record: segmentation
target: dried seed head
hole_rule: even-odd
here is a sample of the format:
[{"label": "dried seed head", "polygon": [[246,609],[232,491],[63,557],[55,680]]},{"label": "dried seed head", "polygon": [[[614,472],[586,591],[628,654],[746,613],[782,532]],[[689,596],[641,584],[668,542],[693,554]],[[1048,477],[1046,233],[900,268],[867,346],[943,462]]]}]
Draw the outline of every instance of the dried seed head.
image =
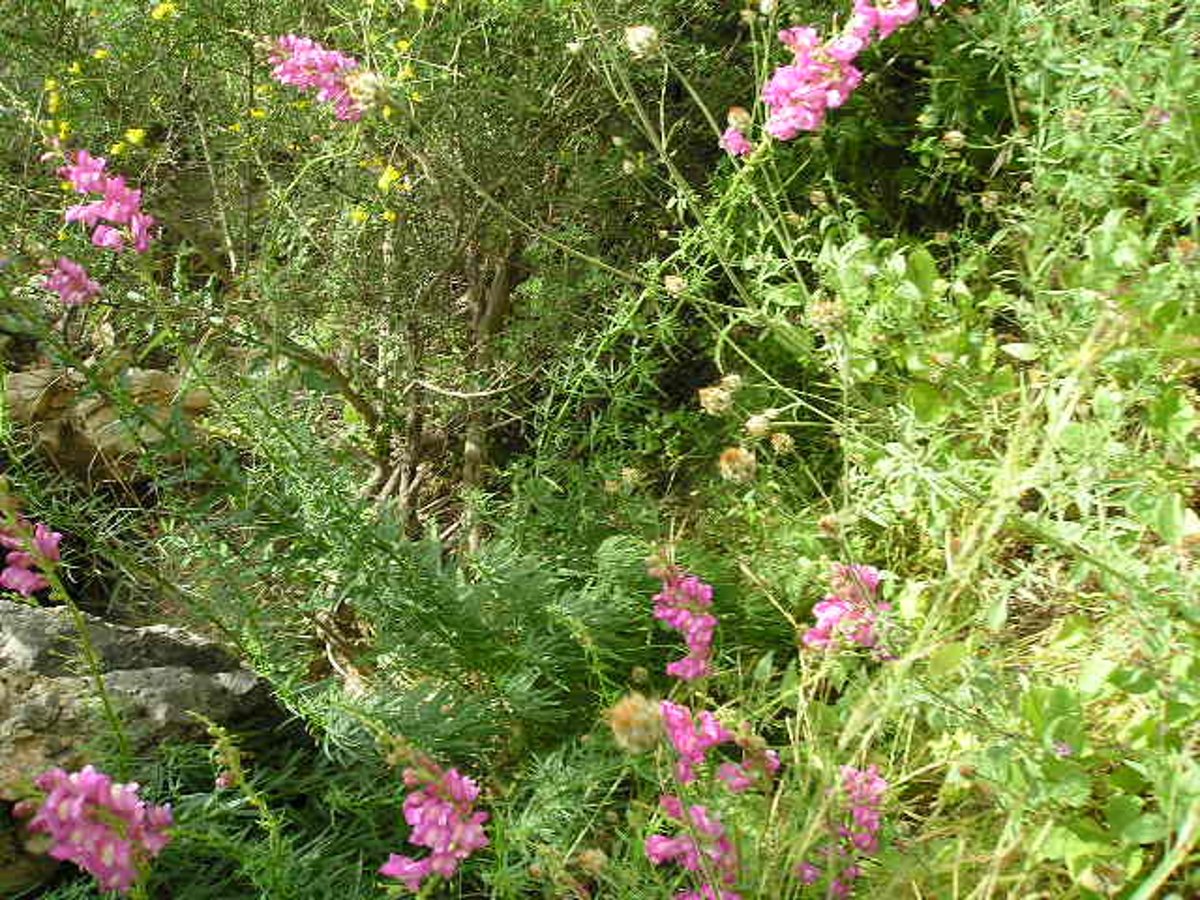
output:
[{"label": "dried seed head", "polygon": [[627,752],[635,754],[645,752],[655,747],[661,738],[662,726],[659,705],[639,692],[634,692],[625,696],[608,711],[607,717],[615,739],[618,745]]},{"label": "dried seed head", "polygon": [[626,46],[635,59],[643,59],[655,53],[660,47],[660,38],[657,29],[649,25],[626,26],[624,34]]},{"label": "dried seed head", "polygon": [[722,479],[736,483],[745,483],[750,481],[755,477],[757,466],[757,460],[753,452],[742,447],[730,447],[723,450],[717,462]]}]

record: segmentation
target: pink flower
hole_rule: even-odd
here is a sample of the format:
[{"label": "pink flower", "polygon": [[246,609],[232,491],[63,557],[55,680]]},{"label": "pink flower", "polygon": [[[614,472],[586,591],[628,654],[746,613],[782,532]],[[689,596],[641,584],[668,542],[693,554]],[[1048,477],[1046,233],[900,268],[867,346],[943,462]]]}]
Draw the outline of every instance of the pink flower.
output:
[{"label": "pink flower", "polygon": [[69,163],[58,170],[58,174],[68,181],[78,193],[102,192],[106,178],[103,174],[107,161],[101,157],[92,157],[87,150],[79,150],[76,155],[74,163]]},{"label": "pink flower", "polygon": [[917,0],[874,0],[855,0],[854,13],[869,22],[879,32],[879,39],[886,39],[900,27],[910,23],[918,17],[920,12]]},{"label": "pink flower", "polygon": [[695,766],[704,764],[709,749],[734,740],[734,735],[720,725],[715,716],[709,711],[702,711],[697,720],[693,720],[691,711],[686,707],[663,700],[660,706],[665,729],[679,757],[676,766],[676,776],[681,783],[688,784],[696,779]]},{"label": "pink flower", "polygon": [[[828,890],[829,896],[848,897],[853,895],[854,883],[863,873],[854,860],[861,854],[874,854],[879,848],[878,835],[882,825],[882,802],[889,785],[879,774],[878,768],[872,765],[863,771],[845,764],[841,769],[842,780],[840,810],[842,822],[834,828],[833,840],[821,848],[827,859],[831,878]],[[822,869],[810,861],[804,861],[792,870],[805,886],[817,883],[822,877]],[[835,873],[834,864],[839,860],[846,862],[840,872]]]},{"label": "pink flower", "polygon": [[393,853],[389,855],[387,862],[378,870],[380,874],[402,881],[409,890],[415,893],[419,892],[423,881],[431,872],[430,864],[428,859],[416,860],[409,857]]},{"label": "pink flower", "polygon": [[346,121],[358,121],[364,112],[351,95],[346,76],[359,67],[358,61],[337,51],[328,50],[311,39],[288,34],[277,38],[270,59],[272,66],[272,77],[279,83],[307,91],[316,89],[318,101],[332,103],[336,118]]},{"label": "pink flower", "polygon": [[845,565],[837,564],[830,578],[833,592],[812,608],[817,623],[804,634],[802,640],[805,646],[816,649],[835,649],[843,645],[856,644],[865,648],[874,648],[878,642],[876,630],[878,612],[890,609],[890,604],[877,602],[877,595],[882,576],[878,569],[864,565]]},{"label": "pink flower", "polygon": [[[702,805],[693,805],[685,809],[678,796],[665,795],[660,800],[660,806],[667,816],[685,825],[686,831],[674,837],[655,834],[646,838],[645,847],[647,858],[656,866],[672,861],[689,871],[716,871],[725,885],[736,883],[738,872],[737,853],[723,825]],[[700,890],[711,892],[690,895],[704,897],[726,897],[722,892],[719,896],[709,884]]]},{"label": "pink flower", "polygon": [[60,560],[60,545],[62,538],[61,533],[51,531],[44,523],[37,523],[34,530],[33,544],[38,554],[45,560],[56,562]]},{"label": "pink flower", "polygon": [[130,228],[134,241],[135,250],[139,253],[145,253],[149,248],[151,240],[150,228],[157,223],[153,216],[139,212],[134,212],[130,218]]},{"label": "pink flower", "polygon": [[29,831],[47,833],[54,840],[48,854],[54,858],[72,862],[95,876],[103,890],[115,890],[123,893],[131,889],[146,862],[160,853],[170,841],[169,828],[174,820],[169,806],[148,805],[138,797],[138,784],[115,784],[110,777],[89,765],[72,775],[58,768],[45,772],[35,780],[36,786],[46,793],[29,825]]},{"label": "pink flower", "polygon": [[50,586],[49,582],[41,575],[31,570],[25,565],[14,564],[13,559],[16,554],[9,553],[6,567],[0,571],[0,587],[17,592],[27,597]]},{"label": "pink flower", "polygon": [[688,575],[677,569],[669,569],[664,577],[662,591],[653,598],[655,603],[654,617],[682,633],[689,650],[688,657],[668,664],[666,670],[668,674],[686,681],[696,680],[709,674],[712,645],[717,619],[706,611],[712,606],[713,588],[693,575]]},{"label": "pink flower", "polygon": [[729,126],[720,138],[719,146],[732,156],[743,158],[751,154],[753,147],[743,133],[735,127]]},{"label": "pink flower", "polygon": [[59,173],[69,181],[79,194],[100,193],[103,199],[72,205],[63,213],[67,223],[81,223],[86,228],[93,229],[91,239],[93,245],[120,253],[125,248],[126,234],[118,227],[128,227],[137,253],[147,252],[151,239],[149,229],[156,221],[141,210],[142,194],[140,190],[130,188],[122,175],[109,176],[104,174],[106,162],[103,158],[94,158],[85,149],[75,153],[75,161],[59,169]]},{"label": "pink flower", "polygon": [[119,252],[124,249],[124,237],[119,230],[108,225],[98,225],[92,233],[92,242],[95,246]]},{"label": "pink flower", "polygon": [[48,290],[58,293],[62,302],[67,305],[80,305],[89,301],[99,294],[101,289],[99,284],[89,278],[83,266],[66,257],[60,257],[52,270],[48,273],[44,285]]},{"label": "pink flower", "polygon": [[489,843],[482,827],[489,817],[487,813],[474,811],[473,805],[480,791],[473,780],[460,774],[455,769],[443,770],[429,759],[421,759],[417,767],[410,767],[404,771],[404,783],[413,790],[404,802],[404,816],[411,829],[408,842],[431,849],[431,855],[420,861],[393,853],[379,870],[380,874],[399,879],[413,892],[419,891],[423,879],[431,874],[447,878],[453,876],[462,860]]}]

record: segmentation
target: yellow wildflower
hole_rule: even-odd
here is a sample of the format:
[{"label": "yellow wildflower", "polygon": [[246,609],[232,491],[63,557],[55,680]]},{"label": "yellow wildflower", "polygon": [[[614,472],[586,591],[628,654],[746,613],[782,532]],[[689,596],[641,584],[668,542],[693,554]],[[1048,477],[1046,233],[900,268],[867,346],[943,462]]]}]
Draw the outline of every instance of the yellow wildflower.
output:
[{"label": "yellow wildflower", "polygon": [[402,177],[402,172],[390,164],[388,164],[378,178],[377,185],[379,191],[386,194]]},{"label": "yellow wildflower", "polygon": [[160,21],[170,18],[174,18],[180,14],[176,3],[169,2],[161,2],[154,6],[150,13],[151,20]]},{"label": "yellow wildflower", "polygon": [[395,42],[393,46],[396,51],[400,53],[406,53],[411,49],[412,45],[411,41],[402,39]]},{"label": "yellow wildflower", "polygon": [[360,207],[355,207],[350,211],[349,216],[350,220],[355,224],[362,224],[369,220],[370,215],[367,211]]},{"label": "yellow wildflower", "polygon": [[398,217],[396,211],[389,209],[383,212],[382,216],[387,222],[392,223],[396,222]]},{"label": "yellow wildflower", "polygon": [[67,69],[67,73],[73,75],[78,75],[82,74],[82,67],[80,62],[76,61],[71,64]]},{"label": "yellow wildflower", "polygon": [[249,114],[252,118],[261,119],[265,118],[267,114],[266,110],[259,107],[254,107],[249,110]]},{"label": "yellow wildflower", "polygon": [[126,148],[125,142],[117,142],[109,146],[108,151],[110,155],[117,156],[121,155]]},{"label": "yellow wildflower", "polygon": [[92,57],[97,60],[102,60],[106,59],[111,55],[109,50],[102,48],[98,48],[92,52]]},{"label": "yellow wildflower", "polygon": [[146,138],[146,130],[139,128],[132,128],[125,131],[124,137],[127,142],[135,146],[141,146]]}]

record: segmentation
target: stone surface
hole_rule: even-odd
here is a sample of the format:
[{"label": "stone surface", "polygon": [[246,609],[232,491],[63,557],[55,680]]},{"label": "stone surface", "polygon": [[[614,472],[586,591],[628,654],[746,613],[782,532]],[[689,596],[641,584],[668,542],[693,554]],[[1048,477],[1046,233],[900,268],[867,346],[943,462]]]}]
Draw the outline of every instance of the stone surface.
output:
[{"label": "stone surface", "polygon": [[[172,626],[134,627],[114,625],[85,614],[88,633],[98,655],[107,692],[118,710],[135,753],[146,753],[164,740],[202,738],[206,728],[190,714],[193,710],[235,731],[256,730],[280,724],[284,718],[265,683],[213,642]],[[56,765],[72,771],[89,762],[89,743],[107,736],[93,680],[79,651],[78,634],[70,611],[61,607],[35,607],[0,596],[0,826],[7,815],[6,804],[18,799],[24,785],[41,772]],[[15,839],[0,847],[4,873],[27,872],[30,886],[44,878],[47,869],[34,857],[22,858],[13,850]],[[0,896],[19,890],[5,880]],[[5,844],[6,828],[0,827],[0,844]]]}]

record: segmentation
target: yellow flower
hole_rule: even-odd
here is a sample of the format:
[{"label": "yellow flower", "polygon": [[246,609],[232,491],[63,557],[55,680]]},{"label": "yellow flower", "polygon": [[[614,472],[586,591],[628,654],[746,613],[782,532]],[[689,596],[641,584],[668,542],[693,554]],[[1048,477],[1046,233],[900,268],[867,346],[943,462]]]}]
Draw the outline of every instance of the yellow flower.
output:
[{"label": "yellow flower", "polygon": [[362,224],[369,220],[370,215],[367,211],[360,207],[355,207],[350,211],[349,216],[350,220],[355,224]]},{"label": "yellow flower", "polygon": [[124,135],[126,141],[131,144],[138,146],[142,145],[146,136],[146,130],[139,128],[131,128],[126,131]]},{"label": "yellow flower", "polygon": [[59,86],[59,82],[55,79],[51,78],[47,78],[44,82],[44,90],[48,92],[53,92],[57,90]]},{"label": "yellow flower", "polygon": [[380,192],[386,194],[402,177],[402,172],[390,164],[388,164],[379,177],[377,182],[377,186]]},{"label": "yellow flower", "polygon": [[423,95],[419,91],[415,90],[409,93],[409,99],[414,103],[422,103],[424,99]]},{"label": "yellow flower", "polygon": [[49,113],[53,115],[60,111],[62,105],[60,94],[56,91],[50,91],[47,101],[47,108]]},{"label": "yellow flower", "polygon": [[71,64],[67,69],[67,73],[73,75],[78,75],[82,74],[82,67],[80,62],[76,61]]},{"label": "yellow flower", "polygon": [[160,21],[178,16],[179,12],[177,5],[172,2],[160,2],[151,9],[150,16],[153,20]]},{"label": "yellow flower", "polygon": [[122,142],[113,143],[109,148],[109,153],[114,156],[119,156],[124,152],[126,145]]},{"label": "yellow flower", "polygon": [[70,122],[66,120],[59,120],[57,123],[57,135],[60,141],[66,141],[72,132],[72,128]]},{"label": "yellow flower", "polygon": [[406,63],[401,68],[396,78],[401,81],[410,79],[415,76],[415,71],[412,65]]},{"label": "yellow flower", "polygon": [[400,53],[407,53],[412,47],[411,41],[402,39],[395,42],[393,46],[396,51]]},{"label": "yellow flower", "polygon": [[236,122],[227,126],[227,130],[234,133],[239,133],[242,129],[241,123]]},{"label": "yellow flower", "polygon": [[396,211],[389,209],[383,212],[382,216],[387,222],[392,223],[396,222],[398,217]]},{"label": "yellow flower", "polygon": [[249,113],[252,118],[261,119],[265,118],[267,114],[266,110],[258,107],[249,109]]},{"label": "yellow flower", "polygon": [[92,52],[92,57],[97,60],[102,60],[107,59],[110,55],[110,51],[104,48],[98,48]]},{"label": "yellow flower", "polygon": [[413,7],[418,11],[423,13],[429,10],[429,4],[428,0],[412,0]]}]

